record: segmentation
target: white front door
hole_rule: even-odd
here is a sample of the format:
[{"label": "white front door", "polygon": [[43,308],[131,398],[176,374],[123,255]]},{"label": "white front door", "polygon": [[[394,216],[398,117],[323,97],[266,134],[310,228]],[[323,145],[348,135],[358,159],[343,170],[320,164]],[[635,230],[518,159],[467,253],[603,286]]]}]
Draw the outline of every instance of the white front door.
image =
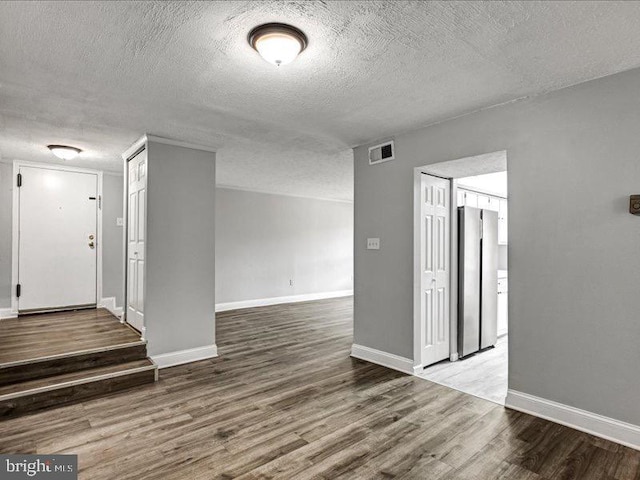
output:
[{"label": "white front door", "polygon": [[450,245],[449,241],[450,231],[450,181],[422,173],[421,190],[421,282],[421,318],[423,323],[422,353],[422,365],[426,366],[449,357],[450,349],[449,339],[450,335],[449,312],[450,278]]},{"label": "white front door", "polygon": [[17,307],[21,312],[89,306],[96,305],[97,279],[97,257],[96,252],[97,240],[98,178],[97,174],[58,170],[35,167],[20,166],[21,185],[18,189],[19,234],[18,247],[18,283],[21,289]]},{"label": "white front door", "polygon": [[145,149],[128,162],[128,185],[127,270],[127,286],[126,321],[140,332],[144,334],[144,285],[145,263],[146,192],[147,178],[147,154]]}]

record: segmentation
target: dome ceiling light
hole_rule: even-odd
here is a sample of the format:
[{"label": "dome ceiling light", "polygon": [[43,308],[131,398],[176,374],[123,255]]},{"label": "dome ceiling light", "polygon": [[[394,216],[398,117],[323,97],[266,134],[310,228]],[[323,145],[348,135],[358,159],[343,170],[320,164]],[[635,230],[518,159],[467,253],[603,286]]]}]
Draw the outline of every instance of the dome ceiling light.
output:
[{"label": "dome ceiling light", "polygon": [[75,158],[81,153],[81,149],[74,147],[62,145],[48,145],[49,150],[57,157],[64,160],[70,160]]},{"label": "dome ceiling light", "polygon": [[279,23],[269,23],[258,26],[249,33],[248,40],[249,44],[267,61],[277,66],[289,64],[306,48],[308,43],[306,35],[299,29],[290,25]]}]

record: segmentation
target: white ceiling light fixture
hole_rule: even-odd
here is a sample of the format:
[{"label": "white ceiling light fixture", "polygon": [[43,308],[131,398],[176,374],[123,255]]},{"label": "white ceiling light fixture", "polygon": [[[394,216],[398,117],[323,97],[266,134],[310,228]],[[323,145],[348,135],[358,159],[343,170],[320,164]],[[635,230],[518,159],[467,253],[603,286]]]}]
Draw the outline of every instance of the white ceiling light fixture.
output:
[{"label": "white ceiling light fixture", "polygon": [[69,160],[73,159],[79,155],[82,150],[78,148],[69,146],[61,145],[48,145],[49,150],[57,157],[64,160]]},{"label": "white ceiling light fixture", "polygon": [[307,47],[308,41],[306,35],[299,29],[290,25],[279,23],[269,23],[258,26],[249,33],[248,40],[250,45],[267,61],[277,66],[289,64]]}]

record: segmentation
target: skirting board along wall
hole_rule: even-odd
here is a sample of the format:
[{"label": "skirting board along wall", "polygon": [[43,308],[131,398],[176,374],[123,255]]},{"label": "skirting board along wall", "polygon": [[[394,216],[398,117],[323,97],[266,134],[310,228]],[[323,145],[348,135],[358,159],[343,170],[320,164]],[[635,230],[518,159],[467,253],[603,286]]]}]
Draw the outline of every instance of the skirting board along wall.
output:
[{"label": "skirting board along wall", "polygon": [[123,307],[116,307],[116,297],[107,297],[101,299],[98,306],[106,309],[119,319],[122,318],[123,311]]},{"label": "skirting board along wall", "polygon": [[151,359],[157,364],[159,369],[170,367],[192,362],[218,357],[216,344],[211,346],[201,347],[151,356]]},{"label": "skirting board along wall", "polygon": [[542,398],[509,389],[507,395],[505,405],[506,407],[526,413],[558,423],[635,449],[640,451],[640,427],[586,411]]},{"label": "skirting board along wall", "polygon": [[[640,426],[634,425],[556,402],[509,389],[505,404],[507,408],[519,411],[538,417],[624,445],[640,451]],[[352,344],[351,357],[373,363],[408,374],[415,374],[412,360],[385,352],[360,345]]]},{"label": "skirting board along wall", "polygon": [[351,357],[370,362],[411,375],[414,373],[413,360],[364,346],[355,344],[352,344]]},{"label": "skirting board along wall", "polygon": [[349,296],[353,296],[353,290],[342,290],[344,291],[327,292],[278,297],[249,300],[216,304],[215,308],[216,312],[221,312],[238,309],[281,304],[316,300]]},{"label": "skirting board along wall", "polygon": [[0,310],[0,320],[5,319],[13,318],[17,318],[17,312],[14,311],[9,308],[3,308],[1,309]]}]

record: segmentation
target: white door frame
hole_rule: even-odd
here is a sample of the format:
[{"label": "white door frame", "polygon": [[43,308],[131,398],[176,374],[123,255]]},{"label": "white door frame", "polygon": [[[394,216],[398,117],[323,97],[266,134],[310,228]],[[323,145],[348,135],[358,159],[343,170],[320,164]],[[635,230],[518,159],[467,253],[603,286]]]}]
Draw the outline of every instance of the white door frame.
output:
[{"label": "white door frame", "polygon": [[[146,148],[148,153],[148,135],[143,135],[121,155],[123,162],[123,238],[122,236],[123,247],[123,313],[121,317],[121,323],[126,323],[127,309],[128,300],[127,296],[128,288],[128,227],[129,223],[128,210],[128,190],[129,186],[128,165],[129,160]],[[146,340],[146,318],[145,323],[142,328],[141,335],[141,340]],[[147,156],[147,180],[148,182],[149,160]],[[145,273],[144,277],[146,280],[146,260],[145,263]],[[145,225],[146,223],[146,214],[147,210],[145,208]]]},{"label": "white door frame", "polygon": [[16,289],[19,277],[19,203],[19,190],[16,183],[20,167],[28,167],[59,171],[65,171],[77,173],[85,173],[97,175],[97,193],[98,197],[97,208],[96,259],[96,303],[99,304],[102,298],[102,233],[103,229],[102,214],[103,172],[97,170],[66,166],[67,165],[50,164],[18,160],[13,160],[13,166],[12,223],[12,261],[11,304],[11,315],[18,315],[18,299]]},{"label": "white door frame", "polygon": [[[414,374],[422,373],[425,367],[422,357],[422,351],[421,338],[424,333],[422,319],[420,314],[422,298],[421,291],[421,273],[420,263],[422,230],[421,225],[421,174],[435,175],[430,170],[439,163],[450,163],[448,162],[438,162],[433,164],[414,168],[414,298]],[[458,331],[458,239],[457,193],[459,188],[457,179],[449,178],[451,186],[450,191],[451,198],[450,233],[450,308],[449,312],[450,318],[450,361],[457,361],[459,357],[457,341]]]}]

